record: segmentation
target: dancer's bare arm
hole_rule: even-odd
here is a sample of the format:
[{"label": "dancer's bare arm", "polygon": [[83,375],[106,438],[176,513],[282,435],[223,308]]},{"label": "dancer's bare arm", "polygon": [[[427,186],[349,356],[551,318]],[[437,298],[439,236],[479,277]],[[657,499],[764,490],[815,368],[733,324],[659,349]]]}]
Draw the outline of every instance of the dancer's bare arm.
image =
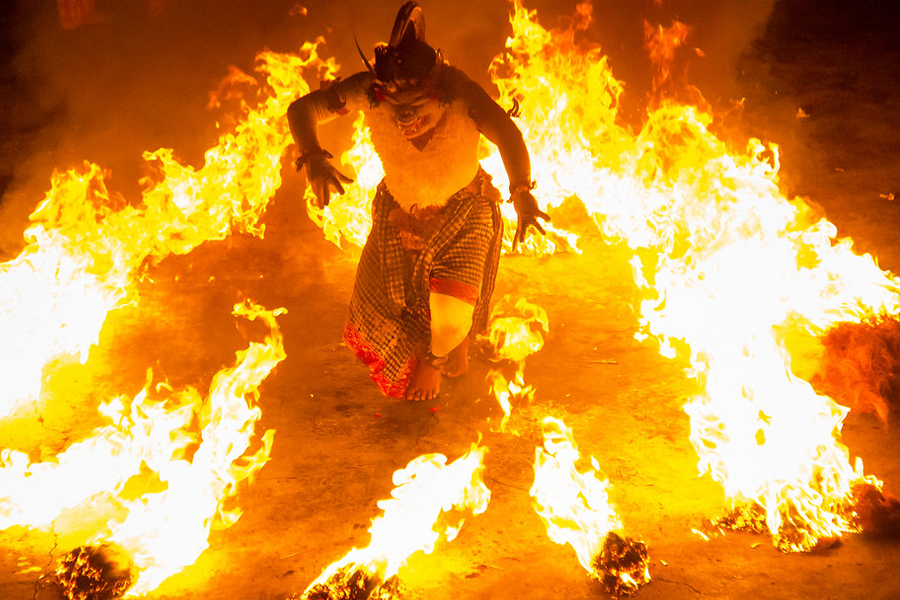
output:
[{"label": "dancer's bare arm", "polygon": [[451,81],[450,86],[469,106],[468,114],[475,122],[480,132],[498,148],[510,181],[510,196],[516,210],[518,218],[517,228],[513,243],[513,248],[527,237],[529,227],[534,227],[542,234],[546,233],[537,219],[549,220],[549,216],[540,209],[531,191],[535,185],[531,179],[531,165],[529,153],[521,132],[508,113],[495,102],[480,85],[470,79],[459,70],[450,68],[448,75]]},{"label": "dancer's bare arm", "polygon": [[287,110],[288,125],[301,154],[297,162],[298,170],[306,166],[308,178],[321,208],[328,205],[332,192],[344,193],[343,185],[353,181],[334,168],[329,159],[333,157],[329,152],[321,147],[318,137],[318,125],[348,113],[365,105],[366,99],[366,90],[371,87],[372,77],[369,72],[360,72],[346,79],[326,83],[319,89],[309,93],[293,102]]}]

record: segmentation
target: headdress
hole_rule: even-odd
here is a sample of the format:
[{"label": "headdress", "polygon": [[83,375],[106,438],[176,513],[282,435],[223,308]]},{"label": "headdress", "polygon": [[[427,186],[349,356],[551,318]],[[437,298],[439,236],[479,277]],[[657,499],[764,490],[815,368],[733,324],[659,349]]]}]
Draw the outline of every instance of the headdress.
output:
[{"label": "headdress", "polygon": [[389,92],[419,87],[427,87],[434,83],[443,60],[439,52],[425,42],[425,23],[422,9],[414,1],[409,1],[401,7],[396,18],[389,43],[378,45],[375,49],[375,62],[374,67],[364,58],[367,66],[375,76],[375,86]]}]

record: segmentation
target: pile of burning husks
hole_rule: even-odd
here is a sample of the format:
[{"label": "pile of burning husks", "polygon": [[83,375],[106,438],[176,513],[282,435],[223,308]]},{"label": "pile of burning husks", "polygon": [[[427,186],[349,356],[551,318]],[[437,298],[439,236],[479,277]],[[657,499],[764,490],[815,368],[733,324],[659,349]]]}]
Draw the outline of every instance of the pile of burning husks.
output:
[{"label": "pile of burning husks", "polygon": [[589,468],[579,469],[576,465],[580,457],[571,429],[561,420],[548,417],[543,420],[544,444],[536,448],[535,481],[530,491],[533,499],[533,507],[544,522],[550,539],[559,544],[568,544],[574,549],[579,561],[592,579],[598,581],[612,594],[631,594],[650,581],[647,546],[643,543],[616,533],[623,530],[622,523],[608,497],[609,481],[600,473],[598,460],[591,456]]},{"label": "pile of burning husks", "polygon": [[402,595],[402,586],[398,577],[394,576],[384,580],[377,574],[370,573],[356,565],[351,564],[339,569],[325,581],[314,585],[304,593],[291,596],[291,600],[395,600]]}]

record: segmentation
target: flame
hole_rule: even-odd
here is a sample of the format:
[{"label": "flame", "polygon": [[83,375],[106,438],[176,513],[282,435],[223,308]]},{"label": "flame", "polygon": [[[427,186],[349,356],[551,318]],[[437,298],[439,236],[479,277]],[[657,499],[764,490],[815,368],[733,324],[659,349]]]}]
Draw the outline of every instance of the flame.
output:
[{"label": "flame", "polygon": [[469,453],[447,465],[447,458],[440,454],[423,455],[413,460],[404,468],[394,472],[392,498],[378,502],[378,507],[385,512],[374,520],[369,530],[371,542],[365,549],[352,549],[346,556],[332,564],[297,598],[330,598],[347,597],[339,588],[351,585],[365,587],[368,591],[364,597],[385,585],[396,585],[392,579],[410,556],[419,551],[430,554],[440,538],[454,539],[465,520],[458,514],[452,525],[437,523],[441,513],[465,511],[475,515],[485,512],[491,494],[482,480],[483,461],[487,449],[474,443]]},{"label": "flame", "polygon": [[[255,402],[260,384],[285,355],[275,316],[285,310],[268,311],[248,301],[235,306],[234,315],[264,321],[271,330],[264,344],[254,343],[236,354],[236,364],[215,374],[206,400],[192,387],[177,393],[165,384],[149,385],[126,407],[122,397],[102,405],[101,412],[113,422],[96,430],[86,439],[71,445],[51,461],[30,464],[25,453],[3,450],[0,456],[0,530],[16,525],[45,528],[67,509],[83,509],[88,520],[91,505],[105,504],[115,515],[104,529],[86,541],[89,546],[112,545],[128,555],[138,574],[126,595],[146,594],[165,579],[193,562],[208,545],[207,538],[214,523],[227,528],[239,518],[240,510],[225,507],[241,482],[248,479],[267,462],[275,432],[270,430],[261,435],[261,447],[248,454],[261,413]],[[131,499],[130,485],[156,488]],[[79,520],[80,512],[69,518]]]},{"label": "flame", "polygon": [[371,213],[371,206],[377,186],[384,176],[382,165],[371,141],[371,133],[365,122],[364,114],[360,112],[354,122],[353,147],[341,155],[341,165],[350,172],[356,172],[355,184],[345,186],[345,194],[332,198],[326,209],[319,209],[311,186],[307,185],[305,195],[308,213],[314,222],[321,227],[326,238],[340,248],[345,240],[358,247],[362,247],[372,226]]},{"label": "flame", "polygon": [[[530,491],[535,509],[546,525],[549,538],[559,544],[568,544],[573,547],[582,566],[596,579],[604,582],[605,574],[598,573],[599,559],[609,541],[622,539],[616,532],[622,529],[622,524],[608,497],[609,480],[598,478],[599,464],[595,458],[590,457],[592,468],[580,472],[575,465],[581,459],[571,431],[560,419],[546,417],[543,421],[544,447],[537,447],[534,466],[535,480]],[[622,591],[633,591],[650,580],[647,562],[642,560],[637,572],[626,570],[614,574],[615,588]]]},{"label": "flame", "polygon": [[502,408],[504,415],[499,428],[501,432],[505,432],[511,413],[513,403],[526,404],[533,398],[535,390],[532,386],[525,384],[524,377],[525,358],[541,349],[548,331],[548,317],[545,310],[520,298],[513,304],[508,294],[493,308],[487,331],[480,339],[490,346],[493,360],[511,363],[514,368],[513,374],[508,379],[501,368],[491,368],[487,376],[491,392]]},{"label": "flame", "polygon": [[648,110],[643,126],[636,133],[618,122],[617,108],[622,86],[613,76],[599,47],[575,39],[591,9],[583,3],[569,29],[549,31],[537,25],[535,14],[515,2],[506,54],[494,60],[494,74],[502,99],[521,98],[520,126],[531,151],[539,201],[549,206],[577,195],[608,240],[622,241],[634,251],[634,275],[641,292],[639,337],[658,341],[661,353],[689,361],[688,375],[698,379],[705,391],[687,403],[700,470],[723,484],[729,504],[760,508],[777,545],[787,550],[809,549],[818,539],[853,530],[851,484],[865,480],[860,465],[851,467],[848,450],[838,441],[845,410],[792,374],[784,339],[790,331],[819,335],[834,323],[900,312],[900,280],[879,269],[871,256],[854,255],[850,239],[837,240],[835,226],[819,216],[801,198],[786,198],[778,189],[778,148],[751,138],[744,152],[733,152],[711,129],[712,115],[700,108],[664,99]]},{"label": "flame", "polygon": [[[780,548],[805,551],[821,539],[854,530],[852,487],[861,483],[881,484],[851,461],[839,438],[846,411],[793,374],[784,339],[792,330],[818,335],[834,324],[900,313],[900,280],[880,270],[872,257],[853,254],[851,240],[837,240],[835,226],[817,216],[803,199],[785,197],[778,189],[778,148],[753,139],[736,152],[714,134],[709,107],[684,105],[659,93],[637,132],[619,122],[617,105],[624,86],[614,78],[602,50],[578,36],[591,20],[590,3],[581,3],[568,29],[548,31],[537,23],[535,13],[514,2],[507,51],[491,64],[502,106],[521,105],[518,123],[531,151],[537,198],[548,210],[576,197],[608,240],[622,242],[632,250],[635,281],[642,294],[639,336],[656,342],[664,354],[684,360],[704,390],[686,404],[701,470],[722,484],[729,504],[759,514]],[[260,218],[280,182],[280,159],[291,140],[284,117],[289,102],[308,91],[301,72],[316,68],[320,78],[333,76],[338,66],[319,58],[312,42],[298,56],[261,52],[255,102],[241,103],[239,114],[198,169],[179,162],[169,148],[143,155],[154,170],[139,201],[129,202],[107,190],[103,169],[92,164],[56,174],[25,235],[29,245],[17,258],[0,266],[0,324],[1,417],[39,396],[43,369],[55,357],[71,355],[85,361],[109,311],[135,299],[134,285],[154,263],[235,231],[263,235]],[[239,513],[224,509],[224,499],[267,460],[272,437],[266,433],[261,450],[244,458],[258,413],[245,398],[284,354],[250,347],[234,370],[217,377],[204,410],[197,391],[188,390],[165,404],[149,401],[150,387],[129,404],[118,398],[102,408],[113,423],[49,461],[30,465],[25,454],[2,450],[2,524],[45,525],[68,507],[80,507],[100,495],[111,497],[122,514],[87,543],[124,546],[142,574],[128,594],[145,593],[202,553],[213,520],[230,525]],[[432,525],[442,510],[456,506],[482,512],[489,495],[480,478],[482,448],[449,465],[439,454],[421,458],[399,473],[394,497],[379,504],[386,513],[372,525],[372,543],[331,566],[313,585],[322,585],[341,570],[365,571],[381,582],[390,579],[413,551],[431,551],[441,534]],[[368,229],[370,195],[381,175],[362,120],[356,120],[355,148],[341,158],[354,166],[360,184],[318,216],[330,240],[360,245]],[[602,517],[594,534],[618,522],[595,475],[574,473],[587,492],[579,492]],[[541,253],[578,247],[575,235],[550,228],[546,238],[532,237],[524,252]],[[167,487],[138,499],[120,498],[128,482],[141,475],[144,465]],[[561,424],[552,426],[545,462],[578,454]],[[507,182],[497,151],[485,149],[483,163],[502,190]],[[674,85],[666,66],[673,55],[663,51],[656,84]],[[588,547],[588,564],[601,536],[573,543]],[[256,80],[234,70],[231,81],[246,87]],[[443,475],[463,473],[443,492]],[[109,455],[109,468],[97,468],[98,460]],[[190,428],[195,417],[203,425],[200,434]],[[514,220],[509,204],[503,206],[507,221]]]},{"label": "flame", "polygon": [[671,80],[671,65],[675,57],[676,50],[682,46],[690,32],[691,28],[683,23],[676,21],[668,28],[664,28],[660,25],[654,27],[644,20],[644,29],[645,45],[647,49],[654,69],[652,81],[652,89],[658,94],[662,94]]},{"label": "flame", "polygon": [[11,414],[26,400],[39,398],[43,366],[56,357],[71,355],[84,362],[97,339],[108,312],[136,299],[134,285],[145,273],[147,268],[171,254],[184,254],[206,241],[223,239],[232,231],[262,236],[265,230],[258,220],[281,183],[280,160],[291,139],[284,117],[289,102],[309,90],[301,76],[303,69],[318,68],[327,74],[337,67],[318,58],[316,44],[307,43],[299,56],[260,52],[256,70],[265,78],[263,83],[234,69],[219,91],[224,98],[235,86],[255,87],[257,97],[252,108],[242,99],[233,130],[221,133],[217,145],[207,150],[202,168],[178,163],[171,148],[145,153],[143,157],[154,174],[143,180],[144,190],[140,202],[129,202],[107,189],[104,169],[91,163],[53,175],[50,191],[30,217],[32,224],[25,233],[28,244],[18,257],[0,265],[0,286],[5,291],[0,301],[0,329],[4,342],[0,347],[0,378],[5,382],[0,398],[0,417]]}]

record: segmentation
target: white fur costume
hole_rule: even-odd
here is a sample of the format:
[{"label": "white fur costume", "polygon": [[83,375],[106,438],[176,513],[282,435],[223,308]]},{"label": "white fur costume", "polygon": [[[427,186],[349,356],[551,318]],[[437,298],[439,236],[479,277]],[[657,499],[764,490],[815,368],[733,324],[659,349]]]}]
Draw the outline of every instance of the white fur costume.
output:
[{"label": "white fur costume", "polygon": [[421,151],[405,137],[388,111],[378,106],[367,111],[366,118],[372,134],[372,142],[384,168],[386,185],[392,196],[405,211],[415,204],[421,208],[445,203],[449,197],[469,184],[474,178],[478,169],[477,153],[480,134],[475,124],[467,114],[463,102],[452,102],[434,129],[433,135]]}]

